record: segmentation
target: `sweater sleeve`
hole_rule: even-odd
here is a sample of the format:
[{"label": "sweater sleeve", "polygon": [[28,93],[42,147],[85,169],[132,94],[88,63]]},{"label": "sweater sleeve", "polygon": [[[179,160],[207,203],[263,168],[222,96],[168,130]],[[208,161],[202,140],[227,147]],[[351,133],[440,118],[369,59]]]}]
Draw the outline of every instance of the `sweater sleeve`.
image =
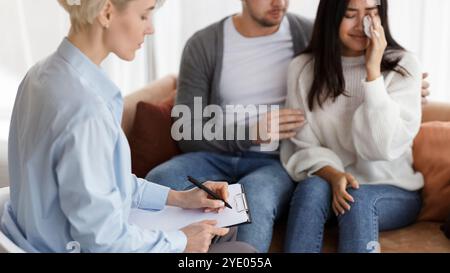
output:
[{"label": "sweater sleeve", "polygon": [[308,93],[300,87],[299,82],[304,81],[302,86],[306,86],[309,79],[302,77],[302,73],[308,74],[310,69],[309,65],[310,63],[304,55],[294,60],[290,66],[288,74],[288,94],[286,106],[289,108],[302,110],[306,115],[307,121],[294,138],[283,142],[281,148],[281,160],[286,170],[294,181],[299,182],[313,175],[318,171],[326,166],[330,166],[342,172],[345,171],[343,164],[339,157],[330,149],[322,145],[310,122],[309,110],[306,106],[306,99],[304,95]]},{"label": "sweater sleeve", "polygon": [[[406,152],[411,149],[412,144],[415,137],[419,132],[421,121],[421,96],[420,92],[421,84],[421,74],[420,67],[417,60],[410,54],[406,53],[399,64],[408,71],[408,75],[403,76],[396,72],[389,73],[387,77],[394,77],[388,80],[383,77],[371,82],[363,82],[365,96],[365,100],[357,110],[354,116],[352,126],[352,133],[357,153],[365,160],[384,161],[391,161],[399,158]],[[387,88],[384,82],[389,82]]]}]

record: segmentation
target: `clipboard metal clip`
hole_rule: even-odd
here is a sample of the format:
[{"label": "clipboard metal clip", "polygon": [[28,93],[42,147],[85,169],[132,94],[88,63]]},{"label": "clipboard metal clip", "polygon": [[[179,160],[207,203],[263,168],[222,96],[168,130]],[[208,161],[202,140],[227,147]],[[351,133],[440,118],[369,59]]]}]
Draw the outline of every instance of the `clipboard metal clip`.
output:
[{"label": "clipboard metal clip", "polygon": [[246,199],[246,197],[245,193],[240,193],[236,195],[235,195],[234,199],[235,203],[235,205],[237,212],[241,213],[242,212],[248,212],[248,207]]}]

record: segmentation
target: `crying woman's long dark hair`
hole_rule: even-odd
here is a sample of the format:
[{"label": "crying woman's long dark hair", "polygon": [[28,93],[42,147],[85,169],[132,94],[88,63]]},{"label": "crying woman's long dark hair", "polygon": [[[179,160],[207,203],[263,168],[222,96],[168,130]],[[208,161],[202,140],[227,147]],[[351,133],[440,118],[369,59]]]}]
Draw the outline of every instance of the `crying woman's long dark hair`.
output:
[{"label": "crying woman's long dark hair", "polygon": [[[334,102],[340,95],[346,95],[346,86],[343,73],[341,54],[342,50],[339,33],[340,26],[349,4],[349,0],[321,0],[319,5],[311,41],[309,45],[303,53],[308,53],[313,55],[314,61],[314,78],[312,86],[308,96],[308,104],[310,111],[314,110],[315,103],[322,107],[323,103],[330,99]],[[383,28],[384,27],[387,43],[387,50],[397,50],[404,51],[404,48],[397,43],[392,36],[390,31],[388,19],[388,5],[387,0],[380,0],[379,14]],[[385,54],[381,64],[381,71],[394,71],[406,77],[409,73],[399,64],[401,57],[393,58]]]}]

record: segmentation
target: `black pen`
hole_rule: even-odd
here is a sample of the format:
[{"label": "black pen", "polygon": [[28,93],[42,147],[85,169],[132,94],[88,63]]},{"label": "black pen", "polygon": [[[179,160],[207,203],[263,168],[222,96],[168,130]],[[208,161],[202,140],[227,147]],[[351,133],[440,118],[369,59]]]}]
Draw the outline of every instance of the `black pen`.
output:
[{"label": "black pen", "polygon": [[188,181],[189,181],[199,188],[205,191],[206,192],[215,199],[218,200],[220,200],[224,202],[225,206],[231,209],[233,208],[226,202],[226,201],[221,198],[215,193],[209,189],[201,183],[195,179],[190,176],[188,176]]}]

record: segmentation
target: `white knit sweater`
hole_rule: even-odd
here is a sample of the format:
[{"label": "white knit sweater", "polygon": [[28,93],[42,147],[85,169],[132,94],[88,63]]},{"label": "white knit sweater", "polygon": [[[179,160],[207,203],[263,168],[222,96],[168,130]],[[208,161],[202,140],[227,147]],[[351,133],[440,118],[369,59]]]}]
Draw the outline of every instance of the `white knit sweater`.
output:
[{"label": "white knit sweater", "polygon": [[346,88],[348,96],[340,96],[334,103],[330,100],[325,102],[322,109],[317,105],[312,113],[307,105],[308,95],[313,80],[314,62],[311,55],[301,55],[292,62],[289,69],[287,107],[304,110],[307,122],[295,137],[283,143],[281,149],[281,161],[292,178],[298,182],[314,174],[324,167],[330,166],[342,172],[351,173],[362,184],[380,184],[391,185],[412,191],[421,189],[424,183],[422,175],[413,170],[412,143],[420,128],[421,120],[421,71],[417,60],[411,53],[394,53],[403,55],[400,65],[411,74],[405,77],[395,72],[383,73],[383,76],[372,82],[366,82],[365,57],[342,58]]}]

